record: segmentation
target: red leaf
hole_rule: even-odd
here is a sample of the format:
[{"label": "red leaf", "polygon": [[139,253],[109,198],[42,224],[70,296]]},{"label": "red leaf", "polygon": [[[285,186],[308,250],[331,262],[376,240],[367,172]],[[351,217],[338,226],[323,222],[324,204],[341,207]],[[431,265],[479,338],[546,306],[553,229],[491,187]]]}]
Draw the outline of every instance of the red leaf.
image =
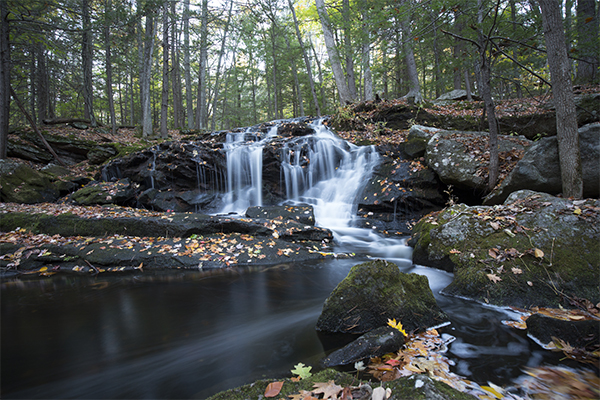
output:
[{"label": "red leaf", "polygon": [[268,398],[275,397],[279,394],[282,388],[283,384],[283,382],[271,382],[267,387],[264,396]]}]

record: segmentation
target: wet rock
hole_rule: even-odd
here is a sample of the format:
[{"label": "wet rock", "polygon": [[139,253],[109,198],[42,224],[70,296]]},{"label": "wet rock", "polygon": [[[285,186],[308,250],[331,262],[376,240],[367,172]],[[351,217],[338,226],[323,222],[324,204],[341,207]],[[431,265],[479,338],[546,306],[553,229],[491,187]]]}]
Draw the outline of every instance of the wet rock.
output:
[{"label": "wet rock", "polygon": [[79,205],[99,205],[108,204],[127,205],[134,201],[136,192],[139,186],[125,179],[114,182],[91,182],[84,187],[73,193],[70,198],[73,203]]},{"label": "wet rock", "polygon": [[[500,204],[512,193],[518,190],[527,189],[544,192],[556,195],[562,192],[562,187],[560,167],[558,155],[558,142],[556,137],[547,137],[535,142],[526,150],[524,155],[507,177],[496,189],[485,198],[484,203],[488,205]],[[595,123],[579,128],[579,139],[583,178],[584,197],[600,197],[600,123]]]},{"label": "wet rock", "polygon": [[569,344],[573,347],[583,349],[587,347],[593,348],[596,345],[600,345],[600,323],[596,320],[570,321],[565,321],[539,314],[532,314],[526,321],[528,334],[543,344],[546,345],[553,342],[553,337],[560,339]]},{"label": "wet rock", "polygon": [[54,201],[59,198],[60,193],[54,186],[48,175],[37,171],[23,164],[9,160],[0,160],[0,200],[6,202],[11,202],[29,204]]},{"label": "wet rock", "polygon": [[445,202],[440,181],[432,170],[419,162],[412,162],[406,159],[384,156],[381,163],[375,170],[371,178],[358,197],[358,213],[360,226],[375,229],[379,231],[394,231],[409,234],[412,227],[423,215],[440,209]]},{"label": "wet rock", "polygon": [[[468,146],[471,142],[479,140],[484,137],[489,135],[485,132],[468,132],[440,131],[435,134],[427,144],[426,157],[426,164],[434,170],[443,183],[454,186],[459,189],[479,193],[483,193],[486,189],[486,180],[482,170],[488,166],[488,162],[483,156],[484,149],[475,149],[479,153],[468,152]],[[523,151],[529,143],[526,139],[502,136],[498,140],[498,149],[499,153],[517,150]],[[487,141],[487,137],[483,140]]]},{"label": "wet rock", "polygon": [[382,326],[371,331],[361,336],[354,341],[342,348],[335,351],[322,360],[322,364],[326,367],[338,366],[352,364],[363,359],[381,356],[388,353],[398,351],[404,343],[404,335],[397,330],[388,326]]},{"label": "wet rock", "polygon": [[415,330],[419,330],[439,324],[445,320],[446,316],[439,308],[428,285],[428,279],[423,275],[401,273],[397,265],[383,260],[376,260],[357,265],[353,267],[346,278],[337,286],[326,300],[316,326],[317,331],[332,333],[365,333],[387,324],[388,319],[395,319],[401,321],[407,332]]},{"label": "wet rock", "polygon": [[454,272],[454,281],[443,291],[448,294],[504,306],[530,307],[535,306],[557,307],[563,299],[559,293],[591,300],[594,304],[600,301],[597,284],[600,280],[600,218],[600,199],[590,199],[576,201],[555,197],[545,193],[524,190],[512,193],[502,206],[481,206],[469,207],[463,204],[456,205],[425,217],[416,225],[408,244],[414,247],[413,263],[443,269]]},{"label": "wet rock", "polygon": [[258,206],[256,207],[249,207],[246,212],[246,216],[249,218],[261,218],[283,220],[289,220],[308,225],[314,225],[315,223],[314,211],[312,206]]}]

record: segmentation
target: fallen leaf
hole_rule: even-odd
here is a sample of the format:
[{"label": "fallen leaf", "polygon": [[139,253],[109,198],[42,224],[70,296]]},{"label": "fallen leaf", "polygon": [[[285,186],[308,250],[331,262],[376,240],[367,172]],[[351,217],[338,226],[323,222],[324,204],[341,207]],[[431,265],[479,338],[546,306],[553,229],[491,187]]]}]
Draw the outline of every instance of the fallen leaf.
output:
[{"label": "fallen leaf", "polygon": [[500,224],[499,224],[496,222],[490,222],[490,224],[494,230],[496,230],[500,229]]},{"label": "fallen leaf", "polygon": [[456,249],[454,249],[450,250],[450,253],[453,254],[461,254],[461,251],[460,251]]},{"label": "fallen leaf", "polygon": [[272,397],[276,397],[280,392],[282,388],[284,382],[278,381],[277,382],[273,382],[269,383],[265,391],[265,392],[264,396],[269,398]]},{"label": "fallen leaf", "polygon": [[511,270],[513,274],[522,274],[522,270],[520,268],[512,267]]},{"label": "fallen leaf", "polygon": [[332,398],[336,399],[338,394],[343,390],[343,387],[337,385],[332,379],[326,383],[315,383],[314,386],[315,390],[311,391],[315,394],[323,394],[325,399]]},{"label": "fallen leaf", "polygon": [[534,251],[534,256],[541,259],[542,258],[544,257],[544,252],[541,250],[537,248],[535,248]]},{"label": "fallen leaf", "polygon": [[495,283],[502,281],[502,279],[498,276],[494,274],[487,274],[488,279],[494,282]]}]

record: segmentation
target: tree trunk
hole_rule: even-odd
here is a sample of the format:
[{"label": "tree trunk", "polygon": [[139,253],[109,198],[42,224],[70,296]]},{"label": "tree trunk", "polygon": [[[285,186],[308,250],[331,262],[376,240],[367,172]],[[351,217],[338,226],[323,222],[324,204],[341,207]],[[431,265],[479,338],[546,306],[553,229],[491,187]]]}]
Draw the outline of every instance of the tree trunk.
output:
[{"label": "tree trunk", "polygon": [[89,6],[89,0],[82,0],[83,29],[82,30],[82,58],[83,80],[84,113],[84,118],[89,119],[92,126],[97,126],[93,108],[93,54],[93,37],[91,31],[91,22]]},{"label": "tree trunk", "polygon": [[106,78],[106,90],[109,108],[111,132],[113,135],[117,132],[115,109],[113,95],[112,82],[113,78],[111,54],[110,25],[112,18],[110,14],[112,10],[112,0],[106,0],[105,7],[105,24],[104,28],[105,44],[105,56]]},{"label": "tree trunk", "polygon": [[272,76],[273,90],[274,98],[273,96],[274,104],[274,114],[276,119],[283,117],[280,115],[279,92],[279,87],[277,83],[278,70],[277,69],[277,56],[276,52],[275,31],[275,24],[276,23],[272,22],[270,32],[271,30],[271,41],[272,63],[273,61],[272,70]]},{"label": "tree trunk", "polygon": [[176,16],[175,1],[171,5],[172,22],[174,27],[172,30],[172,36],[171,40],[172,44],[171,49],[171,57],[173,66],[171,79],[173,83],[173,126],[175,129],[179,129],[183,127],[183,103],[182,98],[181,75],[179,57],[179,41]]},{"label": "tree trunk", "polygon": [[225,47],[227,35],[230,27],[230,23],[232,14],[233,4],[233,0],[230,0],[230,5],[226,25],[225,25],[223,34],[217,67],[216,73],[215,84],[214,96],[213,101],[213,111],[211,125],[211,129],[215,131],[216,121],[216,112],[218,100],[219,83],[220,75],[220,70],[222,62],[223,57],[225,52]]},{"label": "tree trunk", "polygon": [[322,101],[322,108],[323,110],[327,110],[327,98],[325,95],[324,81],[322,67],[313,44],[312,43],[312,42],[309,37],[309,44],[313,54],[317,68],[318,72],[319,82],[320,93]]},{"label": "tree trunk", "polygon": [[207,105],[207,92],[208,94],[207,85],[208,45],[208,0],[203,0],[202,4],[201,25],[201,43],[200,56],[199,79],[198,95],[197,116],[197,123],[198,129],[206,129],[208,120]]},{"label": "tree trunk", "polygon": [[592,84],[598,80],[599,55],[600,47],[598,21],[596,10],[596,6],[597,0],[577,0],[577,26],[578,44],[577,83],[586,84]]},{"label": "tree trunk", "polygon": [[10,104],[10,42],[8,14],[7,5],[5,1],[0,1],[0,159],[5,159],[7,155],[8,134],[9,128]]},{"label": "tree trunk", "polygon": [[346,64],[345,62],[346,78],[351,96],[355,99],[359,98],[356,86],[356,81],[354,69],[354,62],[353,51],[351,25],[352,16],[350,14],[350,9],[349,0],[343,0],[342,4],[344,32],[344,41]]},{"label": "tree trunk", "polygon": [[418,72],[412,44],[413,40],[410,27],[410,18],[408,15],[402,18],[400,22],[402,33],[406,65],[409,84],[409,92],[405,95],[403,97],[410,100],[414,98],[414,103],[421,103],[423,99],[422,98],[421,89],[418,76]]},{"label": "tree trunk", "polygon": [[163,24],[162,47],[163,58],[162,67],[162,77],[161,100],[161,113],[160,134],[161,138],[166,138],[168,135],[168,110],[169,88],[169,35],[168,28],[169,24],[168,7],[168,3],[163,4],[162,26]]},{"label": "tree trunk", "polygon": [[151,136],[152,132],[152,112],[150,86],[152,66],[152,59],[154,43],[154,9],[148,9],[146,13],[145,36],[144,34],[143,56],[141,76],[140,80],[141,84],[142,114],[142,133],[143,137]]},{"label": "tree trunk", "polygon": [[355,100],[349,88],[346,80],[343,71],[338,51],[335,44],[335,40],[332,32],[328,14],[325,5],[324,0],[315,0],[316,5],[322,28],[327,51],[333,72],[341,103],[343,104],[355,102]]},{"label": "tree trunk", "polygon": [[293,6],[292,0],[288,0],[288,2],[293,18],[297,39],[299,43],[302,53],[306,68],[314,104],[316,115],[319,116],[321,115],[317,94],[315,88],[315,84],[309,59],[305,47],[304,48],[302,37],[300,32],[295,10]]},{"label": "tree trunk", "polygon": [[368,26],[368,9],[362,9],[363,31],[362,54],[362,64],[364,87],[364,98],[366,101],[370,101],[374,99],[373,83],[370,65],[370,55],[371,39]]},{"label": "tree trunk", "polygon": [[184,38],[184,69],[186,92],[186,105],[187,125],[188,129],[194,129],[194,119],[193,106],[191,76],[190,51],[189,24],[190,0],[184,0],[183,24]]},{"label": "tree trunk", "polygon": [[36,51],[37,55],[36,78],[37,109],[38,113],[37,121],[41,121],[49,117],[48,113],[49,93],[49,81],[46,60],[45,47],[43,43],[38,43]]},{"label": "tree trunk", "polygon": [[553,99],[556,111],[558,149],[563,195],[567,197],[582,198],[583,192],[583,184],[582,171],[575,104],[571,81],[571,70],[566,50],[566,46],[560,10],[560,3],[556,0],[538,0],[541,8],[545,40],[552,85]]},{"label": "tree trunk", "polygon": [[[299,115],[295,116],[303,116],[305,115],[303,103],[303,98],[302,93],[299,82],[298,75],[294,58],[291,58],[291,64],[292,72],[296,89],[296,94],[298,103],[298,107]],[[288,49],[291,49],[291,45],[288,37],[285,34],[284,37]]]}]

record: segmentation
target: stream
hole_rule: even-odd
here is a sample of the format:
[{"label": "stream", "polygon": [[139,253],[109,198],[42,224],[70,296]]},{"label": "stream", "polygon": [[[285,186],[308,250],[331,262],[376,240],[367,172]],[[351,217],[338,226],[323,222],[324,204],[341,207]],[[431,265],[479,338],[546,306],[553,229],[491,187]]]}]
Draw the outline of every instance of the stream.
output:
[{"label": "stream", "polygon": [[[217,392],[267,377],[272,378],[291,376],[290,370],[300,361],[318,371],[320,359],[344,343],[316,334],[315,325],[326,298],[354,265],[371,257],[383,258],[396,263],[402,272],[413,272],[427,276],[439,305],[449,316],[451,324],[440,329],[456,338],[449,347],[447,355],[454,363],[453,371],[480,384],[508,385],[521,374],[524,367],[556,362],[561,356],[543,350],[522,332],[503,326],[501,321],[515,316],[512,312],[442,295],[440,291],[452,281],[452,275],[440,270],[412,265],[411,249],[405,245],[405,238],[384,238],[370,230],[353,227],[352,219],[356,211],[356,197],[379,161],[375,148],[353,146],[335,137],[322,125],[315,125],[315,136],[296,139],[287,146],[282,174],[285,179],[289,202],[314,205],[317,224],[332,229],[336,239],[336,251],[357,253],[357,258],[195,272],[140,272],[119,276],[75,277],[60,275],[38,280],[6,280],[1,283],[1,398],[49,399],[54,398],[146,398],[205,398]],[[223,212],[240,211],[251,205],[261,205],[261,145],[274,136],[271,134],[248,141],[248,135],[229,138],[225,146],[228,157],[228,191],[225,195]]]}]

